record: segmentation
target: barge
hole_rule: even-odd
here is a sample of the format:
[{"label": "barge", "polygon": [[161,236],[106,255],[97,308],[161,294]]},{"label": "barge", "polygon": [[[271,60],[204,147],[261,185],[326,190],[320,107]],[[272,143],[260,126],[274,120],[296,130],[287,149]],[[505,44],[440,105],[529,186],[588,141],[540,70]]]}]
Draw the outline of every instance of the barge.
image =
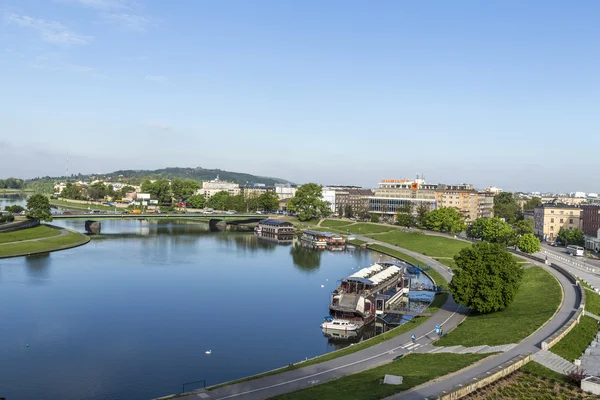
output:
[{"label": "barge", "polygon": [[338,289],[334,290],[331,295],[330,313],[334,318],[348,321],[362,326],[371,322],[378,316],[385,314],[390,305],[404,302],[408,302],[408,296],[410,285],[411,275],[407,274],[407,265],[400,262],[379,262],[369,267],[364,268],[341,280]]},{"label": "barge", "polygon": [[346,239],[341,235],[329,232],[322,232],[311,230],[304,230],[301,237],[301,240],[316,247],[322,247],[322,248],[330,246],[337,247],[342,247],[346,244]]}]

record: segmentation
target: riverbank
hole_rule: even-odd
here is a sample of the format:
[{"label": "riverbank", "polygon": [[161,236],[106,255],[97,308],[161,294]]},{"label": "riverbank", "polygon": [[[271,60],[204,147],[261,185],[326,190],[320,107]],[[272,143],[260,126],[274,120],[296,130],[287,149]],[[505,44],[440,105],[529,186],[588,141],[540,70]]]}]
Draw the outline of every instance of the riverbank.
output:
[{"label": "riverbank", "polygon": [[0,233],[0,258],[17,257],[64,250],[80,246],[88,243],[90,239],[87,235],[67,229],[60,229],[43,225],[38,227],[18,231],[9,233]]}]

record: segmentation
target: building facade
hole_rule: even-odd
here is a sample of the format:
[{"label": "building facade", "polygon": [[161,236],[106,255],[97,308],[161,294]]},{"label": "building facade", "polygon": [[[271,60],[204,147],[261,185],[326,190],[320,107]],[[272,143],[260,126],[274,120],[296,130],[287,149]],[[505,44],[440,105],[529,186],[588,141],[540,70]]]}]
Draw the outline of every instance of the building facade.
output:
[{"label": "building facade", "polygon": [[560,204],[543,204],[534,209],[534,234],[542,240],[549,241],[555,241],[561,228],[570,230],[581,227],[581,210],[579,207]]},{"label": "building facade", "polygon": [[240,194],[240,185],[232,182],[221,181],[217,175],[216,180],[206,181],[202,182],[202,188],[198,190],[197,194],[202,194],[207,199],[208,199],[218,192],[225,191],[232,195],[236,195]]},{"label": "building facade", "polygon": [[477,218],[494,218],[494,213],[493,211],[494,207],[494,194],[487,192],[478,192],[478,205]]},{"label": "building facade", "polygon": [[582,206],[582,229],[584,233],[585,243],[586,248],[597,252],[600,251],[600,204],[587,204]]},{"label": "building facade", "polygon": [[449,207],[454,208],[460,212],[468,223],[473,221],[478,218],[479,210],[479,195],[477,190],[474,190],[472,185],[468,184],[463,184],[459,185],[439,185],[438,189],[436,192],[436,199],[437,207]]},{"label": "building facade", "polygon": [[399,212],[405,212],[410,211],[415,214],[417,208],[424,205],[428,210],[432,210],[436,208],[436,194],[441,185],[433,184],[427,184],[423,179],[407,180],[408,179],[398,180],[384,179],[378,185],[374,192],[373,196],[369,197],[369,213],[378,214],[383,217],[392,217]]},{"label": "building facade", "polygon": [[297,185],[285,184],[276,184],[275,187],[275,191],[281,200],[282,199],[290,198],[294,197],[297,189]]}]

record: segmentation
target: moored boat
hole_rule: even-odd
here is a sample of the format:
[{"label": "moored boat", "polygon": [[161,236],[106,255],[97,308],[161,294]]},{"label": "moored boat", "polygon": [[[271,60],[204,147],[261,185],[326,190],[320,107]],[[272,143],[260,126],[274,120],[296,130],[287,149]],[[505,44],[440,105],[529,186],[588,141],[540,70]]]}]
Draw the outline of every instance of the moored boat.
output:
[{"label": "moored boat", "polygon": [[357,324],[347,320],[332,318],[325,318],[324,322],[320,326],[322,329],[327,330],[351,331],[355,331],[361,327]]}]

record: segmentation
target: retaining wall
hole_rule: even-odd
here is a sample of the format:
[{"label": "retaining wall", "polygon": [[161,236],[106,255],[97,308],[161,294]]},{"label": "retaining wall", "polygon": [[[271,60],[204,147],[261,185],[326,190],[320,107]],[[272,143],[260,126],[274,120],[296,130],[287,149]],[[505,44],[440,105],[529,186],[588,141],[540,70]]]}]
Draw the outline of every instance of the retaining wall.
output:
[{"label": "retaining wall", "polygon": [[454,389],[439,396],[426,398],[429,400],[437,399],[444,400],[450,400],[459,399],[502,378],[512,373],[533,359],[531,354],[519,355],[496,367],[483,373],[482,373],[471,379],[469,384],[462,384],[456,385]]},{"label": "retaining wall", "polygon": [[14,222],[2,225],[0,225],[0,233],[14,232],[20,230],[26,229],[38,226],[40,225],[40,219],[28,219],[27,220]]}]

